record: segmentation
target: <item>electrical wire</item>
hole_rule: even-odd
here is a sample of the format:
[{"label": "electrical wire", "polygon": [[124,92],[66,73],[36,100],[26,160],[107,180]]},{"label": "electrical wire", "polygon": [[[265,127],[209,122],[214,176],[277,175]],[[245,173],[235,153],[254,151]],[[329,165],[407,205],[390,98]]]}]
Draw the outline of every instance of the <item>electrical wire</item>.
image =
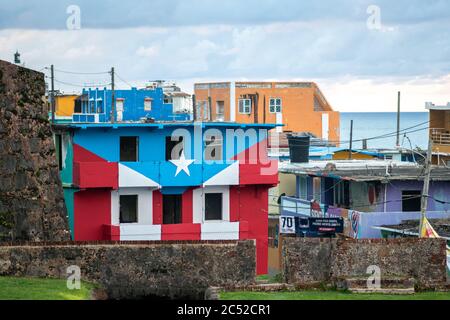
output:
[{"label": "electrical wire", "polygon": [[[420,194],[419,196],[415,196],[405,197],[403,199],[391,200],[380,202],[375,203],[368,205],[352,206],[352,209],[348,209],[348,210],[352,210],[354,208],[366,208],[369,206],[377,205],[381,205],[386,203],[399,202],[404,200],[408,200],[422,197]],[[269,204],[269,205],[274,207],[278,207],[282,209],[287,209],[285,208],[294,209],[298,209],[296,208],[305,209],[311,209],[311,207],[309,206],[284,206],[280,204]]]},{"label": "electrical wire", "polygon": [[439,203],[444,204],[450,204],[450,201],[446,201],[438,199],[435,198],[429,195],[425,197],[429,197],[427,198],[431,199]]},{"label": "electrical wire", "polygon": [[[351,141],[352,143],[356,142],[360,142],[366,140],[366,141],[380,139],[388,138],[393,137],[397,135],[397,131],[393,131],[395,132],[391,132],[381,135],[365,138],[356,139]],[[429,123],[431,121],[426,121],[415,125],[398,131],[400,132],[398,133],[404,134],[416,132],[429,129],[429,127],[420,128],[415,130],[407,131],[424,125]],[[345,144],[349,144],[351,140],[327,140],[327,142]],[[291,145],[296,146],[304,146],[311,145],[309,144],[296,141]]]},{"label": "electrical wire", "polygon": [[132,89],[133,87],[129,82],[125,80],[116,72],[115,73],[115,74],[119,80],[120,80],[124,83],[131,87]]},{"label": "electrical wire", "polygon": [[[83,75],[91,75],[106,74],[110,73],[110,71],[100,72],[83,72],[67,71],[53,68],[55,69],[52,70],[62,73],[70,74]],[[49,70],[52,68],[46,67],[44,68]]]},{"label": "electrical wire", "polygon": [[[92,87],[93,87],[93,85],[84,85],[71,83],[54,79],[55,82],[58,83],[70,86],[83,88]],[[106,83],[104,84],[97,84],[94,86],[100,87],[105,87],[111,85],[111,83]],[[52,78],[48,76],[44,76],[46,77],[45,78],[50,79]]]}]

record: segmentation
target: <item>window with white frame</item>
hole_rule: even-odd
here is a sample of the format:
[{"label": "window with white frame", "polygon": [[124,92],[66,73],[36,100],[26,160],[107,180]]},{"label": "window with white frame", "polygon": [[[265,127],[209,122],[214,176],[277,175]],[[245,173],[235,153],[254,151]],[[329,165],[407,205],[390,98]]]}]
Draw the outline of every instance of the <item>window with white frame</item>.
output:
[{"label": "window with white frame", "polygon": [[153,190],[146,187],[119,187],[119,189],[111,191],[111,220],[113,225],[119,225],[124,224],[128,227],[132,228],[136,225],[153,225],[153,210],[152,206],[153,202]]},{"label": "window with white frame", "polygon": [[277,113],[281,112],[282,106],[282,99],[280,98],[270,98],[269,103],[269,109],[270,113]]},{"label": "window with white frame", "polygon": [[239,99],[239,113],[244,114],[250,114],[251,112],[252,105],[251,104],[251,99]]},{"label": "window with white frame", "polygon": [[298,180],[298,195],[300,199],[307,200],[307,178],[305,177],[300,177],[299,175]]},{"label": "window with white frame", "polygon": [[152,99],[150,98],[145,98],[144,101],[144,111],[151,111],[152,109]]},{"label": "window with white frame", "polygon": [[193,190],[193,222],[196,223],[223,222],[230,222],[230,195],[229,186],[219,186],[215,185],[213,186],[206,186],[202,188],[197,188]]},{"label": "window with white frame", "polygon": [[213,221],[222,220],[223,218],[223,194],[221,193],[206,193],[205,196],[205,221]]},{"label": "window with white frame", "polygon": [[120,219],[120,223],[137,223],[138,221],[138,195],[120,195],[119,200]]},{"label": "window with white frame", "polygon": [[103,101],[102,99],[98,99],[97,102],[97,113],[102,114],[100,113],[104,113],[103,106]]},{"label": "window with white frame", "polygon": [[216,101],[216,120],[219,121],[224,121],[224,101]]}]

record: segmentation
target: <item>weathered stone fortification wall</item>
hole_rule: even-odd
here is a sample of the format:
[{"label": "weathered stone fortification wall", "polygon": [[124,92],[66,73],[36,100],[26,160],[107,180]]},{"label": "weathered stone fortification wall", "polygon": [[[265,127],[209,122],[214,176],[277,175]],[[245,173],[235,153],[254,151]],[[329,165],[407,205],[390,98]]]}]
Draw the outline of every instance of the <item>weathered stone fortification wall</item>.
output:
[{"label": "weathered stone fortification wall", "polygon": [[31,243],[27,245],[0,245],[0,275],[19,276],[67,278],[67,266],[76,265],[81,268],[81,279],[100,284],[106,291],[109,298],[135,298],[155,295],[155,296],[175,298],[202,298],[208,286],[223,286],[248,285],[254,283],[256,274],[255,245],[253,240],[242,241],[162,242],[145,242],[133,243],[127,242],[96,244],[82,243],[57,244]]},{"label": "weathered stone fortification wall", "polygon": [[283,242],[282,272],[284,280],[289,283],[307,284],[314,282],[335,282],[349,277],[370,276],[365,273],[370,265],[377,265],[381,270],[381,277],[385,276],[414,277],[418,286],[424,288],[432,288],[442,286],[446,281],[446,243],[444,239],[426,239],[412,238],[390,239],[363,239],[359,240],[349,239],[290,238],[285,238]]},{"label": "weathered stone fortification wall", "polygon": [[49,240],[70,240],[62,187],[59,175],[51,129],[46,110],[46,106],[43,99],[45,92],[44,74],[8,63],[0,60],[0,240],[28,240],[32,241]]}]

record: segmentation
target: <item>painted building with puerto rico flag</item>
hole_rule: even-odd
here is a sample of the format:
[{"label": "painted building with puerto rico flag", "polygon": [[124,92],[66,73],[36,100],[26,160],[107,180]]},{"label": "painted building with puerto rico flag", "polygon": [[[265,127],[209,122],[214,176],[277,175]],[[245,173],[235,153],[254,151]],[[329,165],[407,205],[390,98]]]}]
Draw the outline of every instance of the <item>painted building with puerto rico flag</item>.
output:
[{"label": "painted building with puerto rico flag", "polygon": [[277,162],[267,158],[267,142],[268,130],[275,128],[270,124],[242,124],[222,122],[170,122],[134,123],[73,123],[55,126],[55,136],[58,158],[73,239],[77,241],[108,240],[200,240],[256,239],[257,274],[267,274],[268,208],[268,189],[278,184],[278,171]]}]

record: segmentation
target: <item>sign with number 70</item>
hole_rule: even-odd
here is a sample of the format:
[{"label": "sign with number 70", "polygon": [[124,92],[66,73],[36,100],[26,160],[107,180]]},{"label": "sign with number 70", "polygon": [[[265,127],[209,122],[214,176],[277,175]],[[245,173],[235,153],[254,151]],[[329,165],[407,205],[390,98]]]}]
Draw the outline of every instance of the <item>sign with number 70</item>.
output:
[{"label": "sign with number 70", "polygon": [[295,234],[295,218],[290,216],[282,216],[278,219],[280,219],[279,223],[280,229],[280,234]]}]

